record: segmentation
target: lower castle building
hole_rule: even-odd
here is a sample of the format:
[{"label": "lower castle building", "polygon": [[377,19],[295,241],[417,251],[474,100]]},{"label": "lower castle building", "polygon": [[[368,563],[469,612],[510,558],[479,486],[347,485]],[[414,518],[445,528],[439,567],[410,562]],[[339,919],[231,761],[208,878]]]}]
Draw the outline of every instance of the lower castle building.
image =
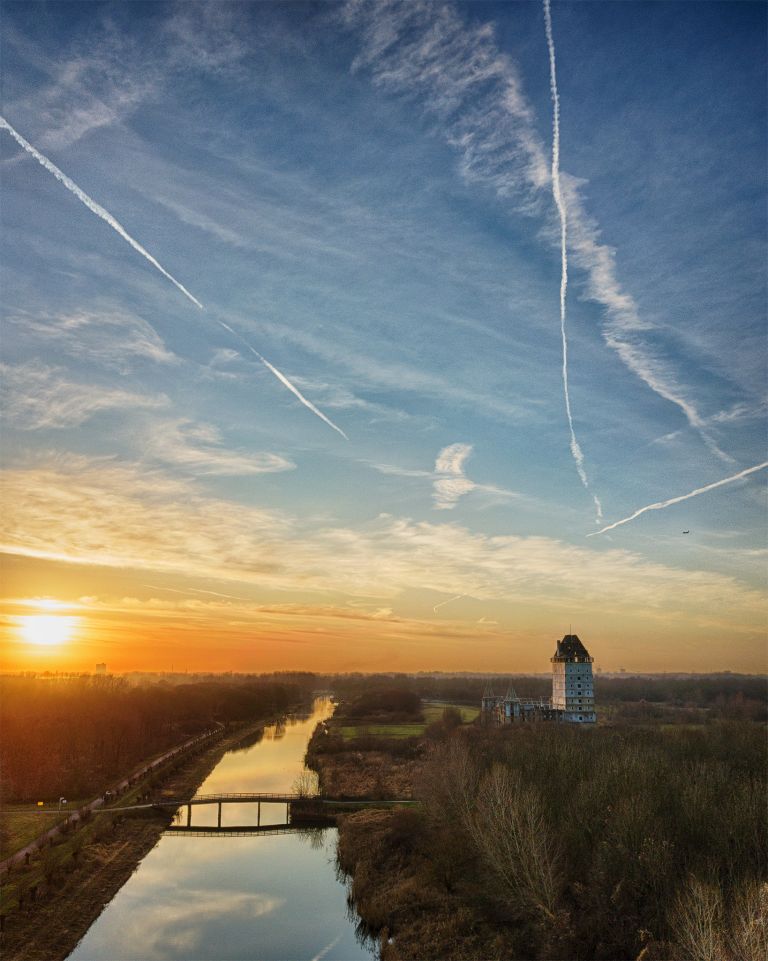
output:
[{"label": "lower castle building", "polygon": [[494,696],[489,684],[484,692],[481,703],[481,718],[483,723],[493,725],[503,725],[521,722],[544,720],[581,724],[596,722],[592,667],[593,660],[577,635],[569,634],[557,643],[555,653],[551,659],[552,667],[552,699],[522,699],[517,696],[513,688],[509,687],[505,696]]}]

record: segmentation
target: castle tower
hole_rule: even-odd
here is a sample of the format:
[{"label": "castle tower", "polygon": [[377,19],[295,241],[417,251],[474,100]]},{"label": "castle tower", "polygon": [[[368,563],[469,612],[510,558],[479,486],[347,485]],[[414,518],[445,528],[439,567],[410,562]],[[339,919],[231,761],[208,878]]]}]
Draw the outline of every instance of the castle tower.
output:
[{"label": "castle tower", "polygon": [[596,722],[592,667],[593,660],[577,635],[567,634],[562,640],[557,642],[556,651],[551,660],[553,667],[552,692],[552,707],[561,713],[562,720],[575,723],[592,723]]}]

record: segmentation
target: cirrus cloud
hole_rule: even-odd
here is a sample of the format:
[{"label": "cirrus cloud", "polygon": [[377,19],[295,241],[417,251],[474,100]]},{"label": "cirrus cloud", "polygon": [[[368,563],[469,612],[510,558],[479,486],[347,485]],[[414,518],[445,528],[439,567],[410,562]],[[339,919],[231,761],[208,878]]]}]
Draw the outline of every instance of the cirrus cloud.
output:
[{"label": "cirrus cloud", "polygon": [[6,552],[75,563],[165,572],[256,585],[262,590],[319,593],[379,599],[377,607],[391,607],[392,599],[415,589],[451,595],[468,594],[480,601],[519,602],[585,611],[596,604],[604,611],[648,617],[686,616],[693,623],[730,621],[745,626],[763,622],[766,604],[760,593],[734,577],[653,562],[632,551],[574,546],[549,537],[474,534],[461,525],[427,523],[383,514],[360,529],[320,524],[312,528],[285,513],[228,501],[209,495],[195,483],[112,460],[69,457],[6,473],[3,501],[6,506],[0,543]]}]

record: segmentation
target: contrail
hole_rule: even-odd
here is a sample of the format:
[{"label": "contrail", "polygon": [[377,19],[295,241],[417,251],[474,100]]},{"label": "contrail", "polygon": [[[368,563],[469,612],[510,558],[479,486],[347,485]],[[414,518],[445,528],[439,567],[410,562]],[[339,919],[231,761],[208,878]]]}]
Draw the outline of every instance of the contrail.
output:
[{"label": "contrail", "polygon": [[342,939],[342,934],[340,934],[312,958],[311,961],[321,961],[338,943]]},{"label": "contrail", "polygon": [[[27,141],[4,117],[0,116],[0,128],[7,130],[20,146],[34,158],[81,201],[84,205],[108,224],[138,252],[154,266],[200,309],[204,309],[202,303],[178,281],[137,241],[124,228],[108,211],[90,197],[52,162]],[[245,344],[248,349],[308,408],[347,440],[347,435],[312,403],[277,369],[230,327],[219,320],[220,325]]]},{"label": "contrail", "polygon": [[7,130],[20,146],[40,163],[47,170],[69,190],[88,208],[108,224],[139,253],[144,257],[169,280],[190,300],[199,308],[203,310],[203,305],[154,258],[145,248],[132,237],[128,233],[124,228],[107,210],[92,199],[76,184],[54,164],[34,147],[9,124],[7,120],[0,115],[0,128]]},{"label": "contrail", "polygon": [[733,482],[768,467],[767,461],[733,475],[680,496],[646,506],[639,509],[629,516],[605,527],[598,531],[593,532],[587,535],[589,538],[606,532],[633,520],[647,511],[664,509],[665,508]]},{"label": "contrail", "polygon": [[180,594],[187,596],[191,593],[197,594],[210,595],[230,599],[245,601],[250,599],[240,596],[227,594],[214,591],[190,588],[186,590],[175,589],[147,583],[144,583],[140,586],[155,590]]},{"label": "contrail", "polygon": [[566,332],[566,301],[568,278],[567,239],[567,213],[561,190],[559,165],[560,159],[559,100],[556,76],[555,50],[553,37],[550,4],[550,0],[543,0],[546,36],[549,56],[551,97],[553,105],[553,136],[551,173],[553,194],[560,221],[561,273],[560,296],[560,322],[562,346],[562,376],[566,411],[570,434],[570,448],[578,474],[584,487],[593,498],[598,522],[602,520],[602,507],[599,499],[592,493],[584,466],[584,456],[576,437],[574,429],[570,402],[568,378],[568,348]]},{"label": "contrail", "polygon": [[436,614],[438,610],[444,606],[452,603],[467,596],[468,595],[458,595],[439,603],[433,607],[433,610]]},{"label": "contrail", "polygon": [[298,398],[302,404],[347,440],[349,439],[345,432],[332,421],[299,391],[282,372],[275,367],[262,355],[251,346],[238,332],[222,321],[218,320],[219,325],[229,332],[260,360],[280,382]]}]

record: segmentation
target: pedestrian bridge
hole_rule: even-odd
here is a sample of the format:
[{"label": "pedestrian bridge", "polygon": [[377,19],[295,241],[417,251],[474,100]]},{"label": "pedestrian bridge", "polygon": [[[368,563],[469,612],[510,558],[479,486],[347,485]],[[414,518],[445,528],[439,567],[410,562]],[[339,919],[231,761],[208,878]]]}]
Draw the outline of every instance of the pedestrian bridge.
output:
[{"label": "pedestrian bridge", "polygon": [[[236,831],[258,833],[262,830],[274,830],[281,827],[288,829],[330,820],[334,809],[368,806],[383,806],[410,805],[414,803],[411,799],[381,799],[367,798],[348,800],[329,799],[321,796],[281,792],[261,792],[257,793],[226,793],[203,795],[186,798],[161,796],[144,805],[135,807],[172,809],[179,812],[186,808],[186,824],[173,826],[168,830],[198,831],[202,833],[222,833]],[[225,804],[256,804],[255,819],[249,824],[232,828],[222,827],[222,811]],[[192,808],[205,805],[217,805],[217,823],[215,827],[209,825],[196,827],[192,822]],[[262,804],[274,804],[285,805],[285,822],[281,825],[261,824]]]}]

